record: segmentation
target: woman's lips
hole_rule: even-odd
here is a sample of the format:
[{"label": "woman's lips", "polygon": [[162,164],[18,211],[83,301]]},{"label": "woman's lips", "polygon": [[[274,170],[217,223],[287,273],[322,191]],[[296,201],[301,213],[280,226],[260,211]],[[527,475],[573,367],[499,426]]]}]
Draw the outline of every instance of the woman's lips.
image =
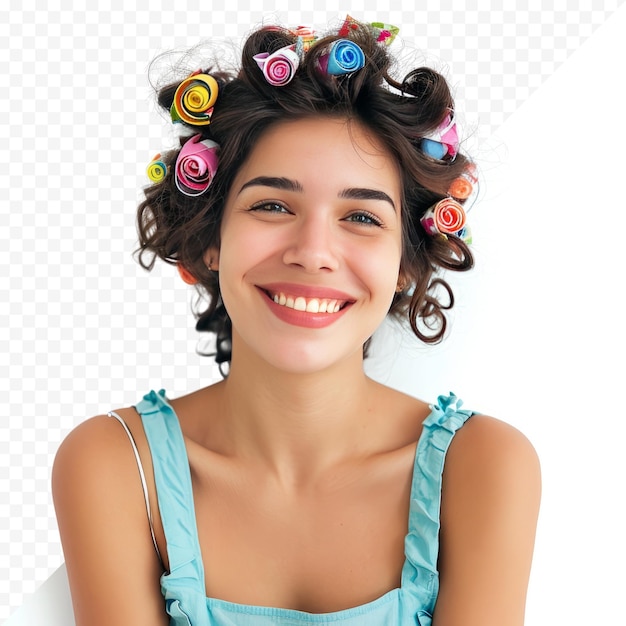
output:
[{"label": "woman's lips", "polygon": [[[294,325],[315,328],[321,328],[329,325],[341,317],[354,301],[346,294],[335,290],[328,290],[317,288],[301,288],[297,286],[284,284],[258,287],[271,311],[281,320]],[[304,295],[303,291],[314,295]]]}]

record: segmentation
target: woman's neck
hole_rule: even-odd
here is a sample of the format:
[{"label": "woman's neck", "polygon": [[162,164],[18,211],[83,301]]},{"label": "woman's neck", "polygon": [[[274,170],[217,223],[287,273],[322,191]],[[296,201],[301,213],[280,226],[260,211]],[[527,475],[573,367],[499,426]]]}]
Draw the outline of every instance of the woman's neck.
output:
[{"label": "woman's neck", "polygon": [[224,434],[233,453],[254,461],[258,461],[275,473],[278,480],[286,486],[301,485],[350,456],[358,455],[364,448],[367,433],[373,413],[374,391],[378,386],[364,374],[360,354],[320,371],[304,374],[281,371],[266,363],[256,363],[254,359],[237,360],[235,356],[228,378],[221,384],[220,409]]}]

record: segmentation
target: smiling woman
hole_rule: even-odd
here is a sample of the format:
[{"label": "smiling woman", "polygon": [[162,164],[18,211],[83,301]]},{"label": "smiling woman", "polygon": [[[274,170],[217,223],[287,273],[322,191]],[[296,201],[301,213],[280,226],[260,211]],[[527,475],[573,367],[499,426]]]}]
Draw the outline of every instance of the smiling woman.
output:
[{"label": "smiling woman", "polygon": [[[284,371],[318,371],[350,357],[362,359],[362,347],[388,313],[398,286],[402,245],[400,214],[394,209],[401,206],[401,183],[395,160],[355,121],[325,116],[275,124],[259,140],[235,178],[225,206],[221,227],[221,250],[210,248],[205,255],[220,275],[220,293],[233,325],[233,354],[245,354],[245,359],[232,359],[231,376],[234,368],[254,362],[253,353]],[[297,160],[292,157],[293,145],[300,146]],[[303,332],[306,327],[318,332]]]},{"label": "smiling woman", "polygon": [[54,464],[53,489],[77,624],[265,626],[275,624],[518,626],[522,624],[539,498],[539,467],[533,448],[518,431],[494,419],[464,410],[454,394],[429,404],[374,382],[363,371],[367,342],[388,314],[400,317],[427,343],[442,339],[453,293],[437,273],[441,269],[465,271],[473,265],[464,207],[476,184],[475,167],[460,152],[452,99],[444,78],[428,68],[416,68],[399,81],[391,77],[389,45],[398,29],[386,24],[365,25],[348,18],[341,27],[317,39],[310,29],[261,28],[246,39],[237,75],[206,67],[159,91],[159,102],[184,129],[179,148],[157,155],[147,170],[153,182],[139,208],[140,263],[150,270],[158,257],[177,266],[184,281],[196,285],[207,304],[198,314],[197,329],[216,333],[216,361],[230,365],[223,381],[174,400],[152,390],[136,405],[85,421],[64,440]]}]

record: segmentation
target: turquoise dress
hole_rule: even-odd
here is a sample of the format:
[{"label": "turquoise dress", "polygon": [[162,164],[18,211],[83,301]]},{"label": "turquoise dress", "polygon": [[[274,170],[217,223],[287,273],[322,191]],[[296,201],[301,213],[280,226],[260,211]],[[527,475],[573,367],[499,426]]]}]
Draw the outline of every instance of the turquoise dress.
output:
[{"label": "turquoise dress", "polygon": [[296,610],[238,604],[206,597],[204,572],[196,524],[190,470],[183,438],[177,416],[166,399],[164,391],[152,391],[135,407],[141,416],[152,456],[159,508],[166,539],[170,570],[161,576],[161,586],[171,626],[298,626],[328,624],[339,626],[430,626],[439,586],[437,566],[442,475],[446,452],[455,433],[473,413],[459,408],[462,402],[453,395],[440,397],[423,424],[423,430],[417,445],[412,483],[408,531],[405,540],[405,556],[400,587],[369,603],[336,612],[316,614]]}]

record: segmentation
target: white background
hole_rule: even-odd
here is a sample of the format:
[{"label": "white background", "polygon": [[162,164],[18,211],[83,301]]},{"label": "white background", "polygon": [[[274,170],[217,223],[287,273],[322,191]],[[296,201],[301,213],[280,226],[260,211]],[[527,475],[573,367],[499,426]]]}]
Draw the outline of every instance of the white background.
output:
[{"label": "white background", "polygon": [[[626,227],[623,189],[626,135],[622,121],[623,61],[626,57],[626,11],[617,0],[594,12],[562,2],[542,10],[540,3],[519,3],[512,13],[466,3],[415,3],[403,0],[394,11],[372,10],[375,2],[352,2],[348,11],[358,19],[387,21],[401,26],[402,40],[393,44],[403,57],[418,53],[451,79],[464,120],[467,150],[478,160],[482,173],[482,199],[470,213],[477,267],[471,275],[452,277],[458,296],[450,337],[434,350],[388,330],[369,369],[374,376],[427,400],[453,389],[469,406],[511,422],[531,438],[543,462],[544,492],[527,612],[529,625],[624,624],[620,597],[626,583],[623,498],[626,472],[622,440],[625,434],[623,401],[624,359],[622,241]],[[0,166],[0,315],[0,380],[3,402],[0,411],[0,619],[4,619],[63,562],[49,491],[49,475],[54,453],[65,433],[88,416],[133,403],[149,388],[166,387],[173,397],[217,379],[210,360],[195,356],[196,337],[189,309],[190,293],[167,266],[147,275],[130,258],[135,245],[134,212],[145,178],[144,169],[153,154],[172,145],[171,128],[155,109],[146,78],[147,65],[159,51],[187,48],[212,35],[239,37],[264,19],[289,25],[337,23],[346,14],[320,6],[308,11],[289,11],[285,2],[236,3],[236,11],[193,3],[153,3],[142,12],[119,2],[90,11],[66,10],[52,3],[42,12],[31,2],[0,12],[0,84],[3,88]]]}]

